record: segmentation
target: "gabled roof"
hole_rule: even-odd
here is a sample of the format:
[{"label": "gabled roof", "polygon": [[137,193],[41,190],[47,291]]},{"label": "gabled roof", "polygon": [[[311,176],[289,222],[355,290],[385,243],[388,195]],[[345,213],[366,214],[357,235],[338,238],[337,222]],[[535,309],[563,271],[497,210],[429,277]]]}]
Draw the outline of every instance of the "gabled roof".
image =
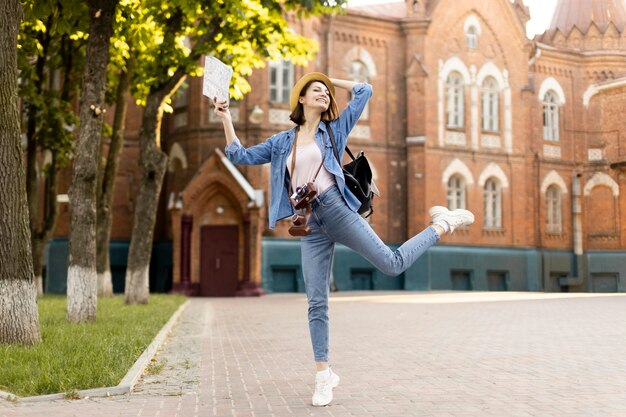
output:
[{"label": "gabled roof", "polygon": [[250,200],[254,202],[258,207],[262,206],[263,202],[263,195],[262,190],[255,190],[252,186],[247,180],[235,166],[225,155],[219,148],[215,148],[215,152],[221,161],[239,185],[245,192]]},{"label": "gabled roof", "polygon": [[206,188],[212,181],[209,177],[215,173],[221,172],[225,179],[223,183],[230,187],[233,192],[237,186],[244,193],[239,193],[243,198],[248,207],[262,207],[264,200],[264,190],[254,189],[244,176],[218,147],[213,155],[203,162],[196,172],[194,176],[187,185],[182,193],[185,204],[189,204],[188,198],[194,199],[195,190]]}]

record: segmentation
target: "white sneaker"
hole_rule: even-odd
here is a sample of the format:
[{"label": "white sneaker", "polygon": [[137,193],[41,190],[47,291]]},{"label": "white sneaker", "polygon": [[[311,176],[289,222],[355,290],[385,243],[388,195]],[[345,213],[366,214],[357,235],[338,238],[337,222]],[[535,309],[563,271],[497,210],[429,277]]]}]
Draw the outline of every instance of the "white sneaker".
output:
[{"label": "white sneaker", "polygon": [[456,209],[452,211],[442,206],[433,206],[429,211],[433,224],[441,221],[445,221],[449,225],[451,234],[456,228],[460,227],[470,225],[474,222],[474,215],[470,211],[463,209]]},{"label": "white sneaker", "polygon": [[336,374],[330,369],[327,371],[316,372],[315,391],[312,400],[312,405],[317,406],[326,406],[332,401],[333,397],[332,389],[338,386],[340,379],[338,375]]}]

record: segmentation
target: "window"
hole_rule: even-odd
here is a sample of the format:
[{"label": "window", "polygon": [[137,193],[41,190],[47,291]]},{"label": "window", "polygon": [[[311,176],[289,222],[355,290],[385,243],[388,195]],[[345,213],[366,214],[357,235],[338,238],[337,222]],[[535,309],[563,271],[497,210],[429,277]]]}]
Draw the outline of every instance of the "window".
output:
[{"label": "window", "polygon": [[[367,67],[363,62],[359,61],[353,61],[351,65],[350,74],[350,79],[355,82],[362,83],[369,83],[369,71]],[[362,113],[359,120],[367,120],[369,116],[369,101],[364,108]],[[351,93],[351,99],[353,98]]]},{"label": "window", "polygon": [[559,188],[555,185],[550,185],[546,191],[547,219],[547,233],[561,233],[562,229],[562,197]]},{"label": "window", "polygon": [[189,104],[189,84],[186,79],[179,87],[173,95],[172,100],[174,111],[174,128],[181,128],[187,126],[188,122],[188,117],[187,108]]},{"label": "window", "polygon": [[279,62],[270,62],[270,101],[274,103],[289,103],[291,88],[293,84],[294,72],[294,67],[292,63],[288,61],[281,61]]},{"label": "window", "polygon": [[482,131],[497,132],[499,128],[499,90],[497,82],[493,77],[487,77],[484,81],[482,87]]},{"label": "window", "polygon": [[559,107],[556,93],[550,89],[545,95],[543,101],[543,128],[544,140],[558,142],[559,140]]},{"label": "window", "polygon": [[452,175],[448,181],[447,188],[447,205],[450,210],[460,209],[465,209],[466,205],[465,202],[466,198],[465,193],[465,182],[461,176],[457,175]]},{"label": "window", "polygon": [[179,87],[176,91],[173,96],[173,105],[174,109],[176,109],[187,106],[189,102],[189,96],[188,92],[189,88],[189,84],[186,79]]},{"label": "window", "polygon": [[477,49],[478,47],[478,32],[475,26],[471,26],[467,29],[466,36],[466,44],[468,49]]},{"label": "window", "polygon": [[494,178],[490,178],[485,182],[484,189],[484,228],[502,228],[501,215],[501,189],[498,180]]},{"label": "window", "polygon": [[462,76],[457,72],[452,72],[448,77],[446,83],[446,90],[447,128],[464,128],[464,88]]}]

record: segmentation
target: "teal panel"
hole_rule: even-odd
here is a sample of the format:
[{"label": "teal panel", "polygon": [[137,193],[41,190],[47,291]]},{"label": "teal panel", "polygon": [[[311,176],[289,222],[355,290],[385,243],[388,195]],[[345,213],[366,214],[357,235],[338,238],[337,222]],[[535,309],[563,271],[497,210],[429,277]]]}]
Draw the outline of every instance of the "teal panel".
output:
[{"label": "teal panel", "polygon": [[281,293],[298,292],[297,268],[278,267],[274,267],[271,272],[272,280],[272,288],[273,292],[277,293]]},{"label": "teal panel", "polygon": [[[262,238],[262,288],[269,293],[286,291],[287,287],[291,288],[296,292],[304,292],[304,282],[302,274],[301,261],[301,253],[299,240],[268,238]],[[291,280],[295,276],[295,284]],[[292,278],[286,278],[290,273]]]},{"label": "teal panel", "polygon": [[67,268],[67,263],[68,243],[66,239],[51,239],[48,243],[45,251],[46,263],[44,292],[54,294],[66,294]]},{"label": "teal panel", "polygon": [[[592,291],[589,274],[599,277],[597,285],[608,291],[616,285],[619,292],[626,292],[626,251],[607,252],[592,252],[585,254],[584,262],[578,262],[572,251],[539,250],[532,248],[503,248],[442,245],[433,246],[399,277],[386,276],[358,254],[342,245],[336,245],[333,271],[335,286],[340,292],[357,289],[390,290],[404,289],[414,291],[465,289],[477,291]],[[269,292],[273,291],[272,268],[288,266],[296,271],[298,292],[304,290],[301,276],[299,240],[265,238],[263,242],[263,287]],[[575,276],[580,273],[584,276],[582,282]],[[394,251],[398,246],[390,246]],[[461,278],[460,271],[466,276]]]},{"label": "teal panel", "polygon": [[488,291],[507,291],[509,278],[508,279],[509,271],[487,271],[487,275]]},{"label": "teal panel", "polygon": [[527,291],[539,291],[543,290],[542,279],[542,268],[540,252],[534,249],[530,249],[525,251],[526,261],[527,287]]},{"label": "teal panel", "polygon": [[[489,276],[495,273],[506,276],[505,281],[506,289],[510,291],[528,291],[530,282],[536,280],[536,270],[530,270],[529,266],[533,267],[533,261],[528,258],[533,253],[523,249],[495,248],[440,245],[430,248],[423,258],[427,257],[428,262],[426,268],[428,275],[427,279],[417,274],[419,281],[412,281],[419,284],[421,290],[449,290],[455,288],[469,288],[476,291],[490,291],[490,285]],[[469,278],[459,278],[459,271],[464,272]],[[427,281],[430,281],[430,288],[424,288]]]},{"label": "teal panel", "polygon": [[431,253],[429,249],[424,255],[417,259],[417,261],[404,272],[404,289],[411,291],[427,291],[431,289]]},{"label": "teal panel", "polygon": [[[51,239],[46,248],[46,261],[45,292],[53,294],[65,294],[67,287],[67,239]],[[173,256],[172,241],[160,241],[153,244],[150,267],[150,292],[167,292],[172,288]],[[129,243],[128,241],[110,241],[110,259],[113,289],[114,293],[123,293],[124,289]]]},{"label": "teal panel", "polygon": [[352,290],[374,290],[373,276],[374,272],[372,269],[352,269],[350,278]]},{"label": "teal panel", "polygon": [[[611,276],[615,276],[617,289],[618,292],[626,292],[626,251],[595,251],[585,253],[587,263],[588,273],[591,277]],[[594,291],[593,283],[591,281],[589,291]],[[610,285],[609,283],[605,283],[605,285]]]},{"label": "teal panel", "polygon": [[[342,245],[336,245],[333,266],[333,277],[335,288],[339,291],[349,291],[366,286],[374,290],[400,290],[404,288],[404,276],[392,277],[381,273],[369,262],[352,250]],[[305,292],[301,266],[301,253],[299,240],[268,238],[262,238],[262,288],[268,292],[283,292],[288,285],[283,282],[274,282],[284,279],[284,271],[289,270],[295,271],[297,292]],[[355,284],[352,278],[354,274],[369,274],[370,278],[366,279],[367,283],[361,282]],[[392,246],[392,250],[397,249]]]},{"label": "teal panel", "polygon": [[542,253],[543,268],[542,277],[542,287],[545,292],[556,292],[569,291],[568,286],[562,286],[560,279],[563,278],[576,276],[575,269],[575,257],[572,251],[566,251],[544,250]]},{"label": "teal panel", "polygon": [[152,254],[151,256],[149,278],[150,292],[161,293],[169,292],[172,288],[173,278],[173,246],[172,241],[168,240],[166,241],[158,241],[153,243]]}]

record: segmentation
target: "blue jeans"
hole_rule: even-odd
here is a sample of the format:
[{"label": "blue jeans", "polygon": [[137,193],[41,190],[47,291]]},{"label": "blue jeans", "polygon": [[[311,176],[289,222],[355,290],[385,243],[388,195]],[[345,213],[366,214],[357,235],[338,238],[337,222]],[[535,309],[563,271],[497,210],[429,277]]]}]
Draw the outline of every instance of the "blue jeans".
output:
[{"label": "blue jeans", "polygon": [[430,247],[439,241],[439,236],[433,228],[429,227],[406,242],[395,251],[391,250],[376,234],[368,223],[361,216],[350,209],[336,187],[331,187],[319,195],[312,204],[313,211],[308,223],[312,230],[311,234],[301,239],[302,265],[308,304],[308,318],[315,361],[328,361],[329,335],[328,301],[330,286],[330,280],[335,243],[340,243],[352,249],[364,257],[383,273],[392,276],[399,275],[409,267]]}]

